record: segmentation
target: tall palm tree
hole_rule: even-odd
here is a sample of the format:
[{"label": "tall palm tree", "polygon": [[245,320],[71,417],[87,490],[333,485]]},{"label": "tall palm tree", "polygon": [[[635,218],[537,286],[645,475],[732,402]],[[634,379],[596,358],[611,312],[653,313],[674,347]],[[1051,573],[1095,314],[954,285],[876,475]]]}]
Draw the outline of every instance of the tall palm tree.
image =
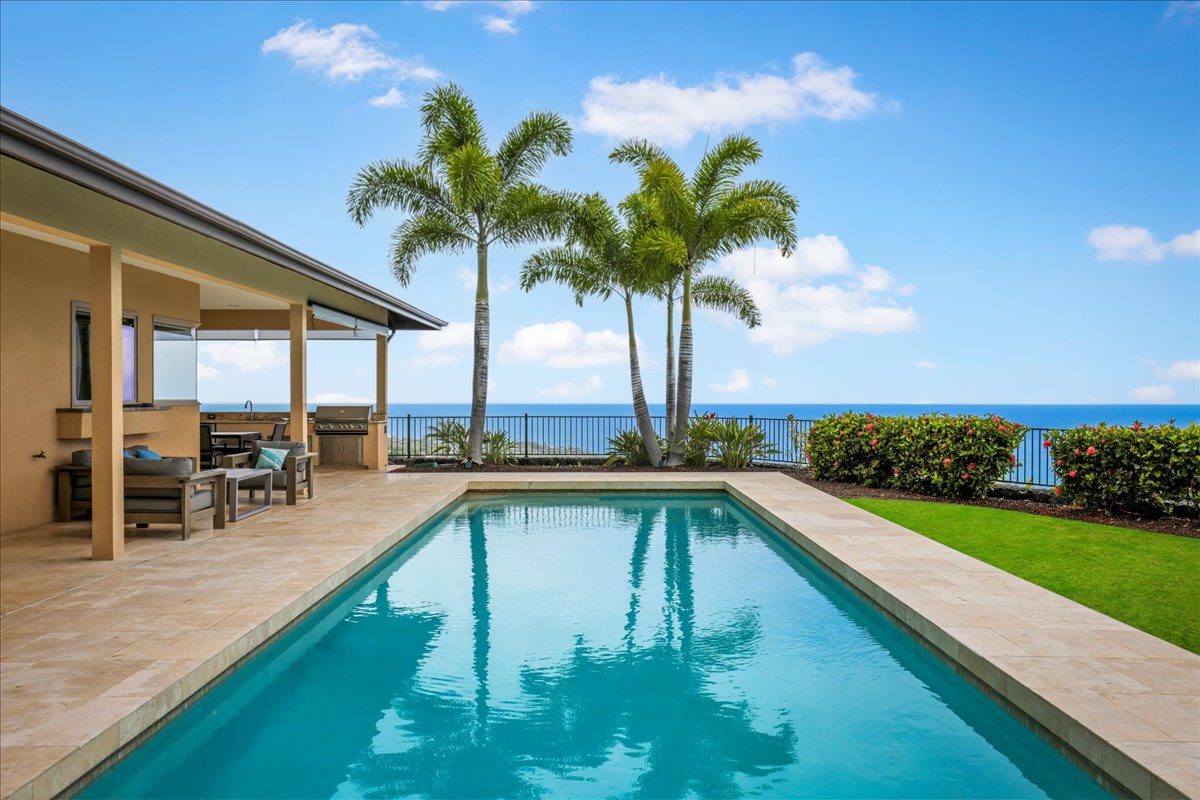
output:
[{"label": "tall palm tree", "polygon": [[494,149],[490,149],[476,107],[459,86],[451,83],[436,87],[425,95],[420,109],[422,132],[416,160],[381,160],[361,168],[347,197],[348,212],[357,224],[364,225],[379,208],[395,208],[409,215],[393,232],[390,256],[392,272],[402,286],[408,286],[420,257],[437,252],[463,253],[474,247],[477,267],[471,418],[467,457],[473,462],[482,462],[490,343],[490,316],[488,286],[488,255],[490,244],[513,246],[557,237],[576,201],[571,194],[551,190],[533,181],[551,155],[565,156],[572,148],[572,134],[565,118],[554,112],[533,112],[512,128]]},{"label": "tall palm tree", "polygon": [[642,257],[633,247],[645,226],[651,222],[645,198],[633,194],[622,202],[620,217],[600,195],[594,194],[585,198],[571,219],[565,245],[540,249],[526,260],[521,272],[521,288],[527,292],[540,283],[553,282],[568,286],[581,306],[586,295],[607,299],[615,295],[624,301],[628,342],[631,387],[635,419],[651,464],[660,465],[663,457],[646,401],[640,369],[633,311],[634,296],[653,292],[662,282],[662,274],[654,263]]},{"label": "tall palm tree", "polygon": [[664,263],[674,264],[679,272],[681,313],[673,437],[670,443],[669,465],[682,464],[684,437],[690,412],[693,375],[693,342],[692,317],[696,284],[705,266],[714,260],[764,238],[774,242],[785,256],[790,254],[797,241],[794,217],[798,205],[795,197],[778,181],[758,179],[738,182],[742,172],[761,158],[762,150],[754,139],[739,133],[726,137],[704,155],[690,179],[661,148],[643,139],[627,139],[610,154],[612,162],[632,164],[639,172],[642,192],[653,200],[655,225],[645,230],[636,247]]}]

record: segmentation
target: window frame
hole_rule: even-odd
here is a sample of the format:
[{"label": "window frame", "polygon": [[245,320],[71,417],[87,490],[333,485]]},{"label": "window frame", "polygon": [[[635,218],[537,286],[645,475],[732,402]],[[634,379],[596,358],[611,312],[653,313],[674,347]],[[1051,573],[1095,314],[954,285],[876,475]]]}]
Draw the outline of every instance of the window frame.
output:
[{"label": "window frame", "polygon": [[[90,322],[92,316],[90,303],[82,301],[72,301],[69,328],[71,360],[70,364],[71,374],[71,409],[92,409],[92,400],[79,400],[80,357],[78,343],[77,319],[81,312],[86,313]],[[123,308],[121,316],[122,328],[128,320],[134,331],[134,345],[135,355],[133,364],[134,396],[132,400],[125,399],[122,391],[122,405],[137,405],[140,401],[139,369],[140,351],[140,333],[139,316],[136,311]],[[89,361],[88,368],[90,376],[91,365]],[[122,385],[124,381],[124,375],[122,375]]]},{"label": "window frame", "polygon": [[160,326],[165,329],[173,329],[178,332],[187,332],[191,334],[192,341],[196,348],[196,359],[193,365],[194,371],[198,368],[198,330],[201,323],[158,315],[152,315],[151,338],[152,342],[151,363],[152,381],[151,379],[152,402],[157,403],[173,404],[198,403],[198,374],[195,384],[197,397],[187,398],[158,398],[155,385],[157,366],[153,342],[157,341],[154,336]]}]

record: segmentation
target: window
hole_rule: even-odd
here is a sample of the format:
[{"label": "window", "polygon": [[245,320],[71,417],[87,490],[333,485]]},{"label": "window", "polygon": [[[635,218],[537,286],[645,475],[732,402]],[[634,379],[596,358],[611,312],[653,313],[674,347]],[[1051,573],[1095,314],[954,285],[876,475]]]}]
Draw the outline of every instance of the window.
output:
[{"label": "window", "polygon": [[153,355],[154,397],[155,402],[170,401],[195,401],[197,397],[197,339],[195,327],[188,323],[172,321],[156,317],[154,321],[154,351]]},{"label": "window", "polygon": [[[90,407],[92,400],[91,346],[91,322],[90,305],[76,302],[72,304],[72,385],[73,389],[72,406],[77,407]],[[138,358],[137,335],[137,315],[126,312],[122,315],[121,335],[123,376],[122,374],[123,402],[128,403],[137,403],[137,364]]]}]

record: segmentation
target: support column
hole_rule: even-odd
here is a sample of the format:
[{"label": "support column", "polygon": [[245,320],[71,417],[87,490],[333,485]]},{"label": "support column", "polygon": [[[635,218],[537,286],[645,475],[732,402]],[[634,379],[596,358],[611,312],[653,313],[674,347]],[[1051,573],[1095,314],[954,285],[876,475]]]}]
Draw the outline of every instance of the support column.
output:
[{"label": "support column", "polygon": [[307,443],[308,435],[307,400],[306,392],[307,308],[305,304],[292,304],[289,309],[290,351],[290,409],[289,434],[292,441]]},{"label": "support column", "polygon": [[123,421],[122,292],[122,269],[120,248],[108,246],[90,246],[89,251],[91,316],[90,325],[92,416],[92,558],[96,560],[118,560],[124,556],[123,461],[124,440]]},{"label": "support column", "polygon": [[376,336],[376,413],[386,418],[388,414],[387,383],[387,372],[388,338],[384,336]]}]

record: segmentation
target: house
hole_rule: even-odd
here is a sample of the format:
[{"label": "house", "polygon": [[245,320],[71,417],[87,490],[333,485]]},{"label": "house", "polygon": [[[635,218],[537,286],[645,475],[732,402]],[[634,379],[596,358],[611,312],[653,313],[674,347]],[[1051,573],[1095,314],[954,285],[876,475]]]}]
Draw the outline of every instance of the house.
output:
[{"label": "house", "polygon": [[93,457],[92,554],[95,559],[120,559],[124,546],[122,453],[126,444],[144,443],[161,453],[198,457],[200,412],[196,394],[198,338],[272,338],[288,340],[290,356],[288,439],[307,442],[306,342],[312,338],[373,339],[377,346],[377,397],[365,461],[367,467],[386,468],[386,353],[392,332],[438,330],[445,322],[7,109],[0,109],[0,535],[51,521],[54,511],[54,466],[68,461],[73,451],[91,447]]}]

